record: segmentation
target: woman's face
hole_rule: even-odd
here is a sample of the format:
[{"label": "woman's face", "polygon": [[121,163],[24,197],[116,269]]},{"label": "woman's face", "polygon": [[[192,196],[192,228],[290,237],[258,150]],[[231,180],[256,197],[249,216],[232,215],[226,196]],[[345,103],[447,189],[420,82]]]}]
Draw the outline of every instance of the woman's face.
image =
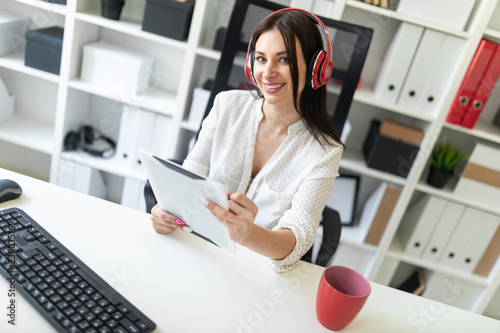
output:
[{"label": "woman's face", "polygon": [[[286,51],[284,41],[279,30],[274,29],[265,32],[261,34],[256,43],[255,49],[254,76],[258,86],[264,96],[265,102],[274,106],[284,108],[294,108],[293,103],[293,86],[289,63],[289,56]],[[298,87],[299,100],[300,95],[305,85],[307,67],[300,43],[296,39],[296,46],[299,82]]]}]

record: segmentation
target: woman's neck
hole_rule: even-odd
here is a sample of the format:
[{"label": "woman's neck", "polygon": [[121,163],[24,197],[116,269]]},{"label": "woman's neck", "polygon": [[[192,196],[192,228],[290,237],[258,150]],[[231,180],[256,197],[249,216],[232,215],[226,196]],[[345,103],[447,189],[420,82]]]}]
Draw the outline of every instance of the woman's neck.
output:
[{"label": "woman's neck", "polygon": [[287,133],[289,126],[302,118],[302,116],[297,112],[293,106],[286,108],[278,107],[274,105],[263,103],[262,110],[264,117],[262,120],[261,124],[265,124],[266,128],[277,134],[282,133]]}]

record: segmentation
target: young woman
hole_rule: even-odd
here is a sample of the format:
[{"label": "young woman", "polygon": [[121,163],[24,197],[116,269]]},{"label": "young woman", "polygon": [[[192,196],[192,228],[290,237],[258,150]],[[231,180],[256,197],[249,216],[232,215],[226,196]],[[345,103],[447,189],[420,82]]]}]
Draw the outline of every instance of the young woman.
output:
[{"label": "young woman", "polygon": [[[184,163],[184,167],[196,173],[222,183],[228,189],[229,210],[224,209],[207,200],[203,203],[227,229],[232,240],[272,259],[271,266],[275,272],[284,272],[290,269],[312,246],[326,200],[333,190],[343,148],[327,114],[325,84],[329,77],[331,68],[321,70],[320,63],[326,51],[326,62],[331,61],[331,48],[328,36],[322,36],[319,29],[323,25],[312,14],[298,9],[288,9],[273,13],[261,22],[254,31],[249,47],[248,63],[246,69],[249,79],[258,87],[258,92],[236,90],[219,93],[210,114],[203,122],[198,141]],[[184,228],[183,221],[155,206],[150,215],[155,232],[165,234]]]}]

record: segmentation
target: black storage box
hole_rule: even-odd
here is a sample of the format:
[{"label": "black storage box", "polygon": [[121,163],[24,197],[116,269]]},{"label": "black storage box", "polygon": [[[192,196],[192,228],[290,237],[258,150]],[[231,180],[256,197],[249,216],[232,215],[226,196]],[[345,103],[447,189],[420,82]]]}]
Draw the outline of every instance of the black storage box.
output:
[{"label": "black storage box", "polygon": [[50,27],[39,29],[26,31],[26,40],[25,63],[26,66],[31,67],[58,75],[60,71],[61,58],[62,48],[64,29],[59,27]]},{"label": "black storage box", "polygon": [[414,160],[419,150],[419,147],[381,135],[379,129],[381,122],[378,120],[373,120],[371,124],[370,129],[363,146],[363,152],[367,165],[372,168],[394,174],[398,176],[406,178],[410,170]]},{"label": "black storage box", "polygon": [[171,0],[147,0],[143,19],[142,30],[181,41],[186,40],[188,36],[194,7],[194,1],[182,2]]}]

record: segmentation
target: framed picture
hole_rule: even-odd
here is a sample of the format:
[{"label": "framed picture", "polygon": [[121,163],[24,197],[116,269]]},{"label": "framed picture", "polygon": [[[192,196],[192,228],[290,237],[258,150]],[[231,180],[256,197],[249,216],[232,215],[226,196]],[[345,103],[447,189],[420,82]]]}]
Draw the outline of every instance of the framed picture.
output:
[{"label": "framed picture", "polygon": [[360,176],[340,175],[335,181],[334,189],[331,195],[326,199],[326,206],[327,206],[338,211],[340,216],[342,225],[349,226],[353,226],[354,224],[355,214]]}]

